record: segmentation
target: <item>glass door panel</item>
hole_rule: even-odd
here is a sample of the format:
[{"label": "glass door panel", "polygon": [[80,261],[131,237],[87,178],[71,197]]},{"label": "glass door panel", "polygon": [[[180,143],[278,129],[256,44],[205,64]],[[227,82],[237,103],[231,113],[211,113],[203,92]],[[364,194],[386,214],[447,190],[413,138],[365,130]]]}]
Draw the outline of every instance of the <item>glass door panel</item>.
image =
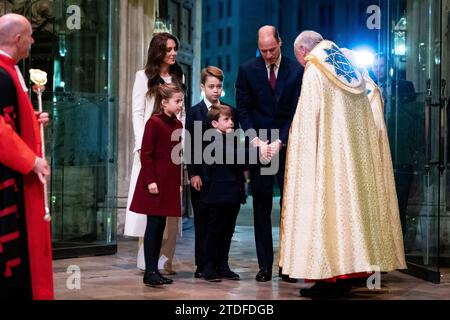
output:
[{"label": "glass door panel", "polygon": [[[116,138],[118,78],[116,72],[117,53],[118,15],[118,0],[101,1],[29,0],[18,1],[0,0],[0,15],[11,12],[24,15],[32,22],[34,42],[29,58],[20,63],[25,79],[29,78],[28,70],[32,68],[47,71],[48,81],[43,97],[44,109],[51,114],[51,123],[45,133],[47,156],[52,168],[52,175],[49,188],[52,218],[52,233],[54,257],[57,258],[96,254],[115,253],[117,249],[116,240],[116,207],[115,203],[117,186]],[[31,93],[33,105],[37,106],[36,94]]]},{"label": "glass door panel", "polygon": [[385,97],[385,114],[392,154],[400,212],[404,237],[405,252],[408,265],[408,272],[435,282],[440,282],[439,263],[439,243],[440,215],[446,208],[444,155],[445,137],[445,110],[441,97],[441,0],[412,0],[390,1],[382,1],[384,16],[384,24],[380,36],[380,55],[375,61],[374,73]]}]

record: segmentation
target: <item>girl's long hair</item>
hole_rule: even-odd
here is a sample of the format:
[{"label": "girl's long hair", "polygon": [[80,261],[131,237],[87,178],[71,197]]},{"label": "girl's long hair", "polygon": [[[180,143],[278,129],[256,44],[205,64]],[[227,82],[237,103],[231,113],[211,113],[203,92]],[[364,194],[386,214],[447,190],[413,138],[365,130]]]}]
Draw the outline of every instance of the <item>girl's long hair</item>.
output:
[{"label": "girl's long hair", "polygon": [[[177,38],[169,33],[160,33],[154,35],[151,41],[149,46],[147,58],[147,62],[145,66],[145,73],[148,79],[148,89],[147,96],[155,95],[157,88],[159,84],[163,84],[164,82],[160,75],[160,66],[164,59],[167,53],[167,40],[172,39],[175,43],[175,50],[178,51],[179,46],[179,42]],[[181,67],[176,61],[175,64],[169,67],[169,73],[172,77],[172,82],[178,83],[182,87],[182,83],[183,73]]]},{"label": "girl's long hair", "polygon": [[171,98],[175,93],[182,93],[184,96],[184,91],[180,85],[174,82],[172,83],[166,83],[160,84],[157,86],[157,90],[155,96],[155,101],[154,108],[152,114],[153,115],[161,114],[163,113],[162,100],[166,99],[166,100]]}]

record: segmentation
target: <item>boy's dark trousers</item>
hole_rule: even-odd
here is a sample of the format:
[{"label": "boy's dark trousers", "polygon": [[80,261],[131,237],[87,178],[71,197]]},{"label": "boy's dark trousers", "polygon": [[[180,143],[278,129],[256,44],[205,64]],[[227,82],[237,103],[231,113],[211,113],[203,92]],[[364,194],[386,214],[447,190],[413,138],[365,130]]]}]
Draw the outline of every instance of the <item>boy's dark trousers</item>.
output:
[{"label": "boy's dark trousers", "polygon": [[210,269],[213,268],[224,268],[228,269],[229,252],[237,218],[240,208],[240,203],[222,203],[220,204],[209,204],[207,212],[207,228],[205,252],[205,256],[206,268]]},{"label": "boy's dark trousers", "polygon": [[191,202],[193,207],[194,215],[195,244],[195,262],[198,271],[202,272],[205,265],[205,250],[207,230],[208,227],[207,222],[207,205],[202,201],[203,193],[203,187],[199,192],[191,186]]}]

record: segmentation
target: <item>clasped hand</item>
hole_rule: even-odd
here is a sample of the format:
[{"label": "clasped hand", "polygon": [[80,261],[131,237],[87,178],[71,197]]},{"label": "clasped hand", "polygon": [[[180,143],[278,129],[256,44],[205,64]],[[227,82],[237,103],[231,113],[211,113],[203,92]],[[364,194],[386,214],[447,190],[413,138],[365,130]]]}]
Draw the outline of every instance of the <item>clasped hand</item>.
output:
[{"label": "clasped hand", "polygon": [[35,112],[36,117],[37,121],[45,127],[47,127],[49,123],[50,119],[50,117],[48,113],[46,112]]},{"label": "clasped hand", "polygon": [[263,142],[258,138],[257,138],[252,142],[255,147],[259,147],[259,150],[260,160],[263,164],[267,164],[271,161],[273,157],[279,153],[281,149],[281,144],[279,140],[277,140],[269,144],[268,141]]}]

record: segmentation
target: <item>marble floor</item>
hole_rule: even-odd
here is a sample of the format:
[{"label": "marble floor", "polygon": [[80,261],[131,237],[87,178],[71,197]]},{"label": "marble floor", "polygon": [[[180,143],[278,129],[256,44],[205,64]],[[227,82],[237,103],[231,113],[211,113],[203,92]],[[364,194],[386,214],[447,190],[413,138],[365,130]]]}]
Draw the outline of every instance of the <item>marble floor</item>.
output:
[{"label": "marble floor", "polygon": [[[254,277],[258,269],[253,234],[253,228],[249,222],[251,211],[247,208],[243,208],[233,240],[230,255],[230,267],[242,276],[240,281],[224,281],[220,283],[212,283],[193,277],[194,268],[194,237],[192,220],[188,219],[183,223],[183,236],[178,238],[174,264],[177,274],[173,276],[174,283],[157,288],[144,286],[142,282],[142,272],[136,268],[137,241],[133,239],[126,239],[118,241],[118,251],[117,255],[76,258],[54,261],[55,296],[56,300],[89,300],[94,299],[117,300],[145,300],[149,299],[196,300],[301,300],[306,298],[299,297],[299,288],[310,286],[302,283],[287,283],[280,280],[275,273],[272,281],[264,283],[255,282]],[[375,300],[409,300],[413,299],[434,300],[450,299],[450,270],[443,270],[442,284],[433,284],[400,272],[395,272],[381,275],[381,290],[371,290],[367,288],[358,288],[353,290],[350,299]],[[273,236],[275,249],[278,245],[278,224],[274,221]],[[79,270],[80,282],[76,280],[77,273],[72,270]]]}]

